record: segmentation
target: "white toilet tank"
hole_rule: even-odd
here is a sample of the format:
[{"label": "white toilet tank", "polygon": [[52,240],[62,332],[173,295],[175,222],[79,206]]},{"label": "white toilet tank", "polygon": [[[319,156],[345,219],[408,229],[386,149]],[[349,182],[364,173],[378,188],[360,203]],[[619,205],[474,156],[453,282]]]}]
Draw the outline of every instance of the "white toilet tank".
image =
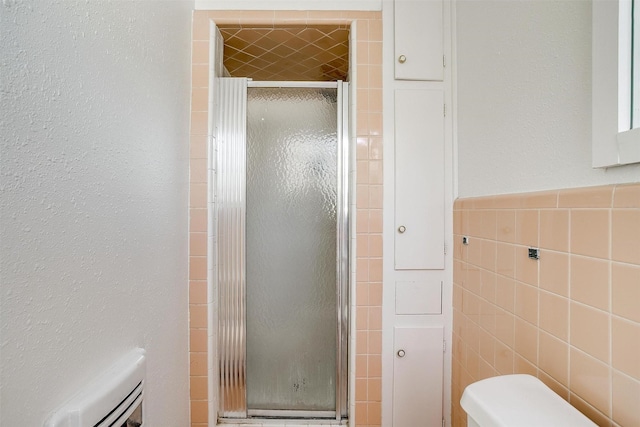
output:
[{"label": "white toilet tank", "polygon": [[538,379],[530,375],[518,374],[493,377],[466,386],[461,399],[461,405],[467,414],[468,427],[596,427],[594,423],[550,389]]}]

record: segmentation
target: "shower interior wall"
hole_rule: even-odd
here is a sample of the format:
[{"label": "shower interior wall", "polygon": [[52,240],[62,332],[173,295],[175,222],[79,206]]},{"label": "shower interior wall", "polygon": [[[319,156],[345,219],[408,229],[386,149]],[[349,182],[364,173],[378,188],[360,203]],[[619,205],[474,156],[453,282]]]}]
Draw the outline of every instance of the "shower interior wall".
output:
[{"label": "shower interior wall", "polygon": [[352,124],[351,143],[355,152],[355,169],[351,173],[355,189],[352,205],[352,247],[357,248],[354,252],[351,295],[352,331],[350,347],[353,351],[350,369],[350,415],[353,425],[360,427],[375,427],[381,425],[382,370],[381,363],[382,341],[382,78],[382,18],[380,12],[372,11],[195,11],[193,19],[192,70],[192,101],[190,151],[190,166],[189,235],[190,241],[189,264],[191,427],[215,426],[217,402],[214,389],[208,387],[214,375],[213,363],[214,355],[209,351],[208,340],[216,333],[209,328],[208,309],[214,309],[212,296],[207,287],[207,139],[209,67],[209,28],[212,21],[217,24],[302,25],[351,25],[356,38],[351,41],[351,59],[350,70],[352,112],[356,111],[356,122]]}]

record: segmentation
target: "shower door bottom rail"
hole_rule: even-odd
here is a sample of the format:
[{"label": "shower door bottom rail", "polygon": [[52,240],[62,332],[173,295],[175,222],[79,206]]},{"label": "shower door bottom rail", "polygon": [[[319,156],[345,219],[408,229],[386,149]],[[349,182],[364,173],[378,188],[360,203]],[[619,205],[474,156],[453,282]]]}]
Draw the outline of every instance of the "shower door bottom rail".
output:
[{"label": "shower door bottom rail", "polygon": [[270,418],[303,419],[332,419],[335,423],[336,417],[336,411],[312,411],[290,410],[271,410],[247,409],[247,417],[260,418]]}]

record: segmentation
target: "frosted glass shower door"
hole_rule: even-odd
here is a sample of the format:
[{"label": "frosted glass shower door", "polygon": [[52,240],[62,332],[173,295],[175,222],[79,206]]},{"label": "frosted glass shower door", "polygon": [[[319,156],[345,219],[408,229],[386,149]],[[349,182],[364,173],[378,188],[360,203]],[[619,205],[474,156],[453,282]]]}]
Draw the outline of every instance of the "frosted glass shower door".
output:
[{"label": "frosted glass shower door", "polygon": [[336,411],[337,281],[336,263],[337,259],[338,161],[337,90],[312,88],[276,88],[250,87],[248,91],[247,118],[246,253],[246,330],[247,408],[249,416],[269,416],[277,412]]}]

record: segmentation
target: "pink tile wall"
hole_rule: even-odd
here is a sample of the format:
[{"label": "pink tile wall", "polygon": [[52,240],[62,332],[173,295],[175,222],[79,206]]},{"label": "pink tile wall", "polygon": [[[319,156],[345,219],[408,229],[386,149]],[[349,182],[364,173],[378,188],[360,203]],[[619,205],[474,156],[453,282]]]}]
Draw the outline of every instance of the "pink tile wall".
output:
[{"label": "pink tile wall", "polygon": [[209,19],[221,24],[290,24],[294,25],[317,24],[347,24],[357,21],[357,86],[355,90],[357,99],[356,196],[357,249],[356,260],[356,397],[354,418],[358,427],[381,426],[382,278],[382,28],[381,12],[327,11],[195,11],[194,16],[192,57],[191,195],[190,200],[190,267],[189,284],[190,306],[191,407],[192,427],[208,426],[207,363],[208,356],[206,341],[207,334],[206,311],[207,296],[206,273],[206,153]]},{"label": "pink tile wall", "polygon": [[[528,373],[537,376],[551,388],[601,426],[640,426],[640,280],[640,184],[575,189],[457,200],[454,205],[454,333],[452,395],[453,426],[466,426],[466,415],[459,405],[460,396],[467,384],[491,376],[514,373]],[[527,259],[528,246],[540,247],[540,261]],[[470,238],[470,245],[462,245],[462,235]]]}]

